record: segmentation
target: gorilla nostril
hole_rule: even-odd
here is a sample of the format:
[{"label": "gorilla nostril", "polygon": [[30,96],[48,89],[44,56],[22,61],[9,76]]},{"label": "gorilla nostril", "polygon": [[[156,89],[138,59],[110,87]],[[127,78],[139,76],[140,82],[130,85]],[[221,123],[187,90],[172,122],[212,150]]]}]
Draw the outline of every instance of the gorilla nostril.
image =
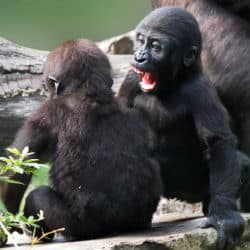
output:
[{"label": "gorilla nostril", "polygon": [[137,62],[141,63],[145,61],[146,59],[143,57],[139,58],[136,58]]},{"label": "gorilla nostril", "polygon": [[147,59],[147,57],[145,53],[138,52],[136,53],[135,54],[135,59],[138,63],[142,63],[146,61]]}]

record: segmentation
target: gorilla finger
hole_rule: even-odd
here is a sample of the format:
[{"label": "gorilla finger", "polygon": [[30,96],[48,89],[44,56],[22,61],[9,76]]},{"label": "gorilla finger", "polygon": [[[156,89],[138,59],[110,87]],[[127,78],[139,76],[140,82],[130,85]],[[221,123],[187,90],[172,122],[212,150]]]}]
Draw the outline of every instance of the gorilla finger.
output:
[{"label": "gorilla finger", "polygon": [[211,227],[215,227],[214,222],[213,224],[213,219],[209,217],[207,218],[206,219],[206,220],[201,223],[200,228],[205,228],[203,229]]},{"label": "gorilla finger", "polygon": [[231,236],[230,242],[232,242],[232,244],[237,245],[240,243],[241,237],[242,234],[236,233],[238,234],[234,234],[232,238]]},{"label": "gorilla finger", "polygon": [[228,237],[227,239],[227,243],[226,250],[231,250],[235,249],[235,247],[237,244],[237,240],[233,239],[232,237]]},{"label": "gorilla finger", "polygon": [[219,250],[224,250],[228,249],[226,247],[227,240],[226,235],[223,229],[218,229],[217,232],[217,245]]}]

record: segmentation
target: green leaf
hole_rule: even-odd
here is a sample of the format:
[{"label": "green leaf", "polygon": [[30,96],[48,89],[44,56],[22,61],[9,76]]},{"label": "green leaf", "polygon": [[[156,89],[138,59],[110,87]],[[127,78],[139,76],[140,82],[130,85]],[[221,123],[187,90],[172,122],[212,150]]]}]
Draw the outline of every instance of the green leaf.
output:
[{"label": "green leaf", "polygon": [[0,157],[0,161],[8,163],[9,161],[9,159],[5,157]]},{"label": "green leaf", "polygon": [[0,182],[5,182],[13,184],[23,185],[23,183],[22,182],[16,181],[10,178],[11,177],[4,176],[0,176]]},{"label": "green leaf", "polygon": [[12,167],[12,170],[17,173],[22,174],[24,173],[24,169],[16,165]]},{"label": "green leaf", "polygon": [[39,164],[40,168],[44,168],[49,169],[51,167],[47,164]]},{"label": "green leaf", "polygon": [[40,168],[40,164],[38,163],[29,163],[25,162],[21,165],[34,168],[39,169]]},{"label": "green leaf", "polygon": [[9,156],[9,162],[15,164],[16,162],[17,161],[18,163],[18,160],[15,160],[12,156]]},{"label": "green leaf", "polygon": [[24,148],[21,154],[23,157],[27,156],[27,155],[29,151],[29,147],[28,146],[24,147]]},{"label": "green leaf", "polygon": [[6,150],[11,153],[18,156],[21,156],[21,154],[18,149],[14,148],[7,148]]},{"label": "green leaf", "polygon": [[29,159],[24,161],[26,162],[24,163],[28,163],[37,162],[40,160],[38,159]]}]

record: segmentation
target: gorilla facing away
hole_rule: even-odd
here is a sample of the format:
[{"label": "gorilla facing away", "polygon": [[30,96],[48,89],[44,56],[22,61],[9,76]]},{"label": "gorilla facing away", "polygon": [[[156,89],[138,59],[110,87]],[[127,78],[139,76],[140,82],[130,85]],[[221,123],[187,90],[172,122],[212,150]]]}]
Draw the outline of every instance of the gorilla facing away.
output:
[{"label": "gorilla facing away", "polygon": [[174,197],[191,202],[202,202],[204,212],[208,217],[204,227],[213,226],[218,230],[218,248],[225,249],[234,246],[241,237],[244,226],[244,222],[236,206],[236,194],[239,185],[240,171],[239,161],[236,148],[236,139],[230,129],[228,115],[211,83],[202,70],[201,57],[202,43],[201,34],[197,22],[193,16],[184,10],[174,7],[164,7],[155,10],[143,19],[136,28],[134,57],[131,63],[135,70],[129,72],[119,91],[118,98],[130,107],[140,110],[147,115],[151,125],[155,132],[157,140],[156,157],[160,162],[164,188],[164,196],[168,198]]},{"label": "gorilla facing away", "polygon": [[[111,74],[111,67],[108,59],[95,44],[87,40],[73,40],[64,43],[49,54],[44,70],[44,74],[51,96],[41,107],[30,116],[18,133],[12,146],[21,149],[28,145],[38,158],[44,153],[48,153],[52,163],[50,174],[51,187],[45,186],[39,187],[30,193],[26,200],[25,211],[26,216],[35,215],[43,209],[45,219],[41,222],[41,226],[45,232],[65,227],[64,233],[67,238],[80,239],[87,239],[99,237],[113,233],[117,233],[149,228],[151,224],[152,215],[156,209],[161,193],[161,182],[159,165],[151,156],[154,149],[154,136],[151,129],[142,115],[135,110],[130,110],[118,104],[113,95],[111,88],[113,82]],[[22,195],[19,186],[8,184],[5,188],[5,196],[19,199],[11,204],[10,199],[6,199],[7,207],[13,210],[16,209]],[[35,234],[40,235],[42,230],[37,230]]]}]

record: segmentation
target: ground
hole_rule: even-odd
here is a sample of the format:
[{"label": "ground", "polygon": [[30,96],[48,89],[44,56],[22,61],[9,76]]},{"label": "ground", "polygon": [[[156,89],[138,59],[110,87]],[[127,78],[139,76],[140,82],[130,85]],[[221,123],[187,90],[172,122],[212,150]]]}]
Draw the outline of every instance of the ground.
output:
[{"label": "ground", "polygon": [[[15,240],[19,245],[18,249],[23,250],[53,250],[57,249],[64,250],[68,249],[73,250],[216,250],[216,241],[217,235],[215,229],[200,229],[200,225],[205,219],[202,215],[199,204],[192,206],[188,204],[173,200],[167,201],[163,199],[158,209],[157,213],[155,213],[153,221],[153,226],[151,230],[138,232],[125,235],[113,236],[101,239],[87,241],[63,242],[62,238],[59,236],[55,242],[47,244],[39,244],[34,246],[30,246],[30,239],[25,236],[14,234],[13,236]],[[236,250],[250,250],[250,214],[245,214],[246,225],[245,232],[239,246]],[[13,250],[17,248],[11,246],[11,240],[9,240],[9,244],[6,250]]]}]

